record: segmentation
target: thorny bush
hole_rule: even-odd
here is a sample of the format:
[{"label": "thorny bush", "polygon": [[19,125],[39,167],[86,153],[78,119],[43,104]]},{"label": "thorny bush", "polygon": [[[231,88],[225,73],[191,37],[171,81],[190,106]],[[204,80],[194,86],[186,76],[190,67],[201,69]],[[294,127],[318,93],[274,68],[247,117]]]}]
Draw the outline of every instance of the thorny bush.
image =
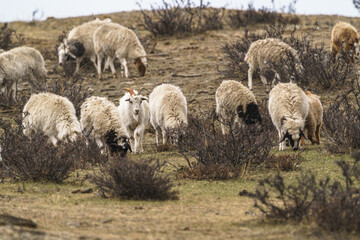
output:
[{"label": "thorny bush", "polygon": [[23,36],[20,34],[18,35],[15,30],[8,27],[8,23],[4,23],[0,28],[0,49],[2,49],[6,51],[12,48],[23,45],[24,41]]},{"label": "thorny bush", "polygon": [[145,200],[174,200],[178,199],[178,192],[172,190],[173,185],[168,177],[162,174],[162,170],[165,164],[164,162],[147,160],[149,161],[138,161],[136,162],[123,157],[112,158],[108,163],[101,167],[99,171],[95,171],[92,180],[96,185],[104,197],[114,197],[122,199]]},{"label": "thorny bush", "polygon": [[360,86],[358,81],[354,81],[349,85],[350,89],[343,93],[337,96],[334,101],[330,105],[328,109],[324,111],[323,121],[324,123],[325,129],[324,133],[326,134],[328,140],[327,147],[331,152],[336,153],[347,153],[359,150],[360,146]]},{"label": "thorny bush", "polygon": [[41,134],[34,134],[30,139],[22,134],[21,117],[15,117],[12,124],[3,120],[0,121],[0,131],[2,132],[0,140],[2,161],[0,163],[1,175],[4,177],[9,177],[15,181],[31,181],[35,182],[42,181],[48,181],[57,183],[61,183],[69,177],[72,171],[81,168],[87,168],[91,165],[95,165],[103,163],[107,161],[106,156],[102,155],[94,142],[90,142],[88,146],[81,139],[76,142],[67,144],[61,143],[56,147],[49,141],[48,137]]},{"label": "thorny bush", "polygon": [[215,113],[215,110],[198,116],[188,116],[188,127],[185,134],[180,137],[177,146],[180,152],[187,161],[189,167],[182,169],[184,177],[200,179],[221,179],[238,178],[247,172],[251,164],[258,164],[263,163],[268,156],[271,148],[274,146],[274,130],[271,122],[263,110],[262,114],[263,120],[262,124],[249,125],[242,127],[230,128],[229,132],[224,136],[219,128],[220,123]]},{"label": "thorny bush", "polygon": [[[254,198],[256,207],[268,217],[272,218],[296,221],[298,222],[304,219],[314,220],[321,227],[329,231],[343,231],[360,233],[360,190],[359,186],[360,174],[360,168],[359,164],[360,154],[355,154],[353,164],[343,161],[336,162],[341,169],[343,178],[339,181],[333,181],[328,177],[320,180],[316,178],[316,175],[310,172],[303,173],[296,178],[296,183],[291,184],[287,184],[284,178],[279,174],[273,177],[269,177],[260,181],[257,189],[255,193],[249,193],[248,196]],[[271,193],[275,193],[275,197],[270,197]]]}]

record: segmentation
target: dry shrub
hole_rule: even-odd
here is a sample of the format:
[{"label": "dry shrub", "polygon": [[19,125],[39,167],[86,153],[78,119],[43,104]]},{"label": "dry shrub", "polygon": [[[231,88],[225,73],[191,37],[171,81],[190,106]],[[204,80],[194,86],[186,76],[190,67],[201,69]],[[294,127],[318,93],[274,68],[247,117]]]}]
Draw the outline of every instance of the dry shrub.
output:
[{"label": "dry shrub", "polygon": [[265,7],[263,7],[257,11],[251,2],[246,10],[239,10],[229,11],[228,15],[228,19],[227,24],[232,28],[237,29],[241,27],[246,27],[250,25],[258,24],[263,23],[267,24],[268,23],[287,22],[293,24],[297,23],[299,21],[298,17],[294,14],[289,14],[285,16],[284,14],[275,11]]},{"label": "dry shrub", "polygon": [[268,168],[274,169],[282,171],[295,171],[300,163],[300,154],[289,154],[287,155],[272,155],[268,157],[265,163],[265,166]]},{"label": "dry shrub", "polygon": [[4,23],[0,28],[0,49],[6,50],[6,51],[12,48],[23,45],[24,41],[23,35],[21,34],[17,34],[15,30],[8,27],[8,23]]},{"label": "dry shrub", "polygon": [[194,178],[201,179],[208,178],[212,176],[219,179],[232,178],[237,178],[245,174],[251,164],[259,164],[265,161],[268,156],[270,150],[274,144],[273,139],[274,129],[270,120],[263,114],[264,118],[262,124],[258,124],[235,128],[230,128],[229,134],[223,135],[219,128],[219,121],[215,114],[215,110],[198,116],[188,116],[188,127],[185,134],[180,136],[177,146],[180,152],[187,161],[189,169],[184,171],[184,176],[190,175]]},{"label": "dry shrub", "polygon": [[172,190],[173,186],[168,177],[160,175],[165,164],[164,162],[156,161],[140,161],[136,162],[120,157],[119,158],[110,160],[108,163],[101,167],[98,173],[94,173],[92,180],[104,197],[114,197],[122,199],[145,200],[174,200],[178,199],[178,192]]},{"label": "dry shrub", "polygon": [[223,20],[224,16],[225,8],[220,9],[214,8],[207,8],[206,11],[204,11],[201,17],[202,19],[201,23],[199,27],[199,32],[204,32],[210,30],[219,30],[224,28],[224,25]]},{"label": "dry shrub", "polygon": [[347,153],[355,151],[360,148],[360,101],[359,97],[360,91],[360,86],[358,81],[354,81],[350,86],[350,89],[343,93],[337,96],[334,101],[324,113],[323,117],[323,121],[325,128],[324,134],[325,133],[329,142],[327,143],[327,147],[331,152],[336,153]]},{"label": "dry shrub", "polygon": [[268,217],[271,218],[290,220],[298,222],[304,219],[314,220],[321,227],[329,231],[338,231],[355,232],[360,233],[360,192],[359,183],[360,173],[359,158],[360,154],[357,154],[353,163],[351,164],[344,161],[338,161],[337,165],[341,168],[343,177],[340,181],[333,181],[328,177],[323,180],[318,180],[314,174],[310,172],[303,173],[296,179],[296,183],[290,184],[286,184],[284,178],[279,174],[273,177],[269,177],[260,181],[256,192],[247,195],[254,198],[256,207]]}]

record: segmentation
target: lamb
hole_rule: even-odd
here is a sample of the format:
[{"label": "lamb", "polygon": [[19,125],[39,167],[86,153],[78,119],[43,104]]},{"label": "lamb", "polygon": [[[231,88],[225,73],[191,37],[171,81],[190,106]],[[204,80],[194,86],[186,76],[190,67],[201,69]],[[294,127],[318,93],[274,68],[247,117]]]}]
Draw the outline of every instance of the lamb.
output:
[{"label": "lamb", "polygon": [[155,130],[156,136],[156,142],[159,146],[159,132],[161,132],[163,137],[163,144],[166,144],[168,140],[168,134],[172,133],[171,138],[175,143],[178,139],[179,133],[184,131],[184,129],[187,125],[187,104],[186,99],[183,94],[179,87],[169,84],[162,84],[156,87],[155,87],[149,97],[149,105],[151,117],[150,116],[150,121]]},{"label": "lamb", "polygon": [[125,27],[115,23],[108,23],[103,25],[96,29],[93,39],[94,43],[94,48],[98,61],[97,65],[98,73],[100,80],[102,77],[101,68],[101,64],[102,60],[105,56],[108,57],[111,70],[114,76],[116,76],[116,71],[113,62],[116,57],[120,60],[121,63],[124,68],[124,73],[126,78],[128,77],[128,73],[127,60],[133,59],[137,70],[140,76],[144,76],[146,71],[147,64],[146,53],[143,47],[135,33],[131,30]]},{"label": "lamb", "polygon": [[251,44],[247,53],[246,52],[245,60],[249,66],[248,75],[248,86],[251,91],[252,89],[252,79],[254,71],[260,68],[260,76],[261,80],[268,90],[267,81],[266,77],[263,75],[265,71],[270,70],[275,72],[275,76],[271,84],[274,85],[276,79],[281,79],[276,69],[274,69],[274,65],[282,65],[281,61],[290,61],[294,60],[295,68],[297,72],[303,72],[303,67],[299,57],[296,50],[291,47],[287,44],[278,39],[272,38],[268,38],[266,39],[258,40],[252,43]]},{"label": "lamb", "polygon": [[0,54],[0,85],[7,101],[8,101],[10,105],[17,102],[17,86],[18,82],[23,81],[28,81],[33,88],[43,88],[46,83],[46,77],[47,73],[44,60],[40,52],[35,49],[30,47],[22,46],[10,50]]},{"label": "lamb", "polygon": [[106,144],[109,148],[110,152],[117,152],[124,156],[131,148],[128,142],[129,136],[121,123],[119,114],[115,105],[104,97],[100,97],[92,96],[94,97],[87,98],[81,107],[80,120],[82,130],[85,136],[88,137],[90,136],[94,138],[96,143],[101,150],[104,155],[105,151]]},{"label": "lamb", "polygon": [[95,20],[84,23],[72,29],[69,34],[67,38],[60,44],[58,48],[59,64],[62,65],[66,61],[71,59],[76,59],[76,68],[75,73],[79,72],[80,64],[84,58],[89,58],[94,64],[95,68],[97,68],[96,58],[94,50],[93,35],[96,29],[100,26],[106,23],[111,22],[111,19],[99,20],[97,17]]},{"label": "lamb", "polygon": [[288,139],[294,151],[299,148],[299,142],[301,137],[305,137],[303,133],[304,128],[306,119],[308,115],[309,107],[308,99],[302,89],[295,84],[291,83],[279,83],[270,91],[268,108],[272,121],[276,128],[277,128],[280,142],[279,145],[279,150],[285,150],[285,140]]},{"label": "lamb", "polygon": [[[314,144],[320,144],[320,129],[322,124],[323,118],[323,109],[319,96],[313,94],[309,91],[305,93],[308,99],[309,107],[308,115],[306,119],[304,131],[305,134],[307,131],[307,136],[310,141]],[[304,138],[302,138],[301,141],[301,145],[304,145]]]},{"label": "lamb", "polygon": [[34,133],[44,133],[55,146],[57,146],[58,142],[75,142],[81,135],[81,131],[80,124],[76,116],[76,112],[74,106],[67,98],[51,93],[41,93],[32,95],[24,107],[23,112],[23,120],[22,122],[24,135],[29,137]]},{"label": "lamb", "polygon": [[130,143],[134,153],[139,153],[144,151],[142,143],[145,129],[149,122],[150,116],[149,106],[148,101],[147,103],[148,98],[138,94],[138,92],[129,88],[125,88],[128,92],[119,100],[119,105],[118,110],[120,115],[120,119],[122,124],[125,128],[127,132],[130,137]]},{"label": "lamb", "polygon": [[262,121],[259,111],[256,99],[253,93],[246,87],[241,83],[237,81],[231,80],[224,80],[221,84],[217,90],[215,95],[216,103],[216,112],[220,119],[221,123],[222,133],[225,134],[225,124],[231,124],[233,125],[238,124],[242,125],[245,124],[247,125]]},{"label": "lamb", "polygon": [[351,63],[354,63],[354,55],[355,53],[357,59],[359,55],[359,36],[357,30],[350,24],[346,22],[338,22],[333,28],[332,30],[330,43],[330,47],[332,54],[332,60],[334,64],[336,60],[336,55],[341,52],[341,48],[342,49],[344,50],[346,55]]}]

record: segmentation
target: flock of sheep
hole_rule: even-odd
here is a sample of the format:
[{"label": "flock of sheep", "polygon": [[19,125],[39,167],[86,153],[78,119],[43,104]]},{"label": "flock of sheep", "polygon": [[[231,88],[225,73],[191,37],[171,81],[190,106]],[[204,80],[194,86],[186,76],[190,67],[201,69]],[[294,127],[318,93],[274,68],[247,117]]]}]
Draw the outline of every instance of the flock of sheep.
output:
[{"label": "flock of sheep", "polygon": [[[74,106],[67,98],[50,93],[33,94],[23,108],[23,133],[29,137],[34,133],[42,133],[48,137],[50,142],[56,145],[60,142],[73,142],[80,138],[93,139],[104,154],[107,147],[109,151],[125,154],[128,150],[138,153],[144,152],[143,143],[144,131],[149,121],[155,130],[157,144],[159,144],[159,135],[162,134],[163,144],[168,143],[168,136],[172,137],[172,142],[176,142],[180,133],[184,133],[187,122],[187,101],[180,88],[170,84],[161,84],[153,89],[149,99],[130,88],[126,88],[126,93],[119,101],[119,107],[104,97],[93,96],[85,100],[81,107],[80,122],[76,115]],[[279,83],[274,86],[276,80],[279,76],[269,63],[283,59],[290,56],[299,72],[304,70],[296,51],[287,44],[278,39],[269,38],[252,42],[244,60],[249,64],[248,79],[248,87],[235,80],[224,80],[217,90],[215,96],[217,113],[221,122],[222,134],[226,133],[225,125],[229,124],[242,126],[262,122],[255,95],[251,92],[253,72],[259,69],[262,82],[267,86],[267,81],[262,72],[266,70],[274,70],[275,76],[269,96],[268,109],[273,123],[277,129],[280,143],[279,150],[285,150],[285,139],[290,142],[293,150],[297,150],[303,143],[306,134],[311,142],[320,144],[320,129],[322,122],[323,109],[318,96],[304,91],[294,83]],[[61,64],[70,59],[76,59],[76,72],[83,58],[89,58],[94,64],[101,79],[102,61],[105,60],[104,69],[110,67],[114,76],[117,76],[113,61],[118,58],[124,70],[124,75],[128,78],[127,61],[132,59],[141,77],[145,74],[147,65],[145,50],[133,31],[108,19],[102,21],[97,19],[74,28],[58,49],[59,63]],[[40,85],[46,78],[44,59],[38,51],[29,47],[19,47],[0,54],[0,84],[4,95],[10,100],[16,101],[16,89],[19,81],[28,81],[33,85]],[[351,61],[359,54],[358,45],[359,40],[357,31],[349,23],[341,22],[334,26],[331,37],[331,48],[334,61],[342,48]]]}]

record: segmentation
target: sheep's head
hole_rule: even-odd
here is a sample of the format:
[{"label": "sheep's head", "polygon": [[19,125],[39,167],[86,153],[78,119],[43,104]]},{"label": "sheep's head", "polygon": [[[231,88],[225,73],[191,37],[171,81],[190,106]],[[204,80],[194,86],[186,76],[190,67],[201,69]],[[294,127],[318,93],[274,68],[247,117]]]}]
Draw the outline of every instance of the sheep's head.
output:
[{"label": "sheep's head", "polygon": [[304,126],[303,121],[290,119],[283,117],[282,122],[282,138],[280,142],[286,141],[284,140],[288,139],[293,150],[295,151],[299,149],[299,146],[301,137],[302,137],[306,138],[302,131],[303,127]]},{"label": "sheep's head", "polygon": [[359,47],[359,40],[356,36],[355,38],[349,38],[348,42],[347,43],[349,47],[349,52],[351,60],[353,60],[354,56],[357,59],[359,59],[360,52]]},{"label": "sheep's head", "polygon": [[134,62],[135,65],[137,70],[138,71],[140,76],[144,76],[146,72],[147,65],[147,61],[145,57],[138,57],[140,58],[136,58]]},{"label": "sheep's head", "polygon": [[176,144],[180,141],[178,140],[185,135],[185,131],[187,127],[187,122],[180,121],[176,121],[176,123],[171,125],[167,128],[168,135],[172,144]]},{"label": "sheep's head", "polygon": [[109,148],[110,155],[115,155],[113,154],[119,155],[122,157],[124,157],[129,149],[131,153],[132,151],[131,147],[129,143],[129,140],[126,136],[118,137],[117,133],[113,130],[111,130],[106,133],[105,138],[106,143]]},{"label": "sheep's head", "polygon": [[59,45],[58,50],[59,64],[61,65],[66,61],[73,60],[84,55],[85,51],[84,45],[78,41],[74,40],[71,40],[69,41],[65,39],[64,42]]},{"label": "sheep's head", "polygon": [[245,124],[249,125],[254,124],[257,122],[261,123],[262,121],[262,120],[258,107],[256,103],[250,103],[246,105],[246,109],[245,113],[242,105],[239,105],[237,108],[237,112],[238,116],[244,120]]},{"label": "sheep's head", "polygon": [[123,89],[129,92],[128,97],[129,98],[126,98],[125,102],[127,102],[129,108],[134,118],[137,118],[140,112],[142,101],[147,100],[148,100],[148,98],[144,96],[140,95],[138,95],[137,91],[135,91],[130,88]]}]

